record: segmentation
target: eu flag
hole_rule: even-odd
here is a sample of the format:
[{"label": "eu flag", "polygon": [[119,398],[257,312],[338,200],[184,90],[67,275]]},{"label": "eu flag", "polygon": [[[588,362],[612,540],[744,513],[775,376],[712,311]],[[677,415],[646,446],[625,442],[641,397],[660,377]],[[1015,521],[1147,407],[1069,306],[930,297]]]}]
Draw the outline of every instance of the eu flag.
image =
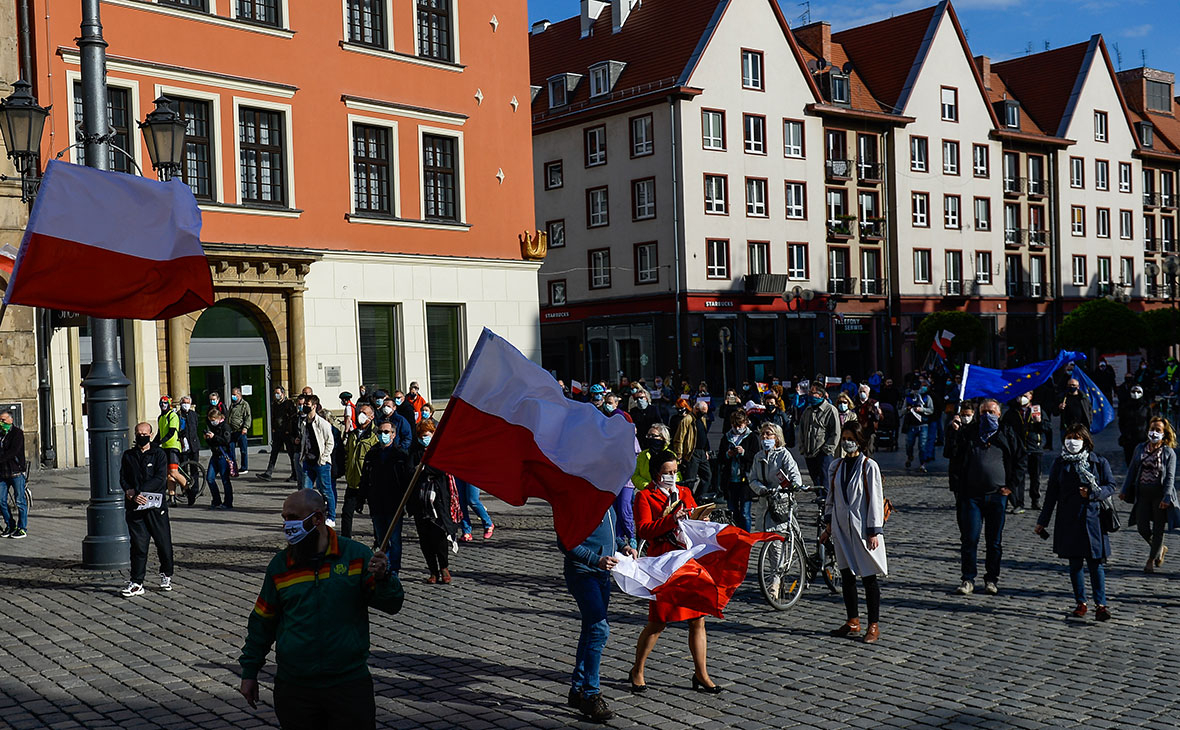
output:
[{"label": "eu flag", "polygon": [[965,366],[960,393],[960,400],[983,398],[993,398],[1003,402],[1009,401],[1024,393],[1035,389],[1050,379],[1057,369],[1070,362],[1085,359],[1085,354],[1069,351],[1060,351],[1054,360],[1037,362],[1020,367],[1003,370],[971,365]]},{"label": "eu flag", "polygon": [[1091,433],[1097,433],[1116,419],[1116,411],[1095,383],[1079,368],[1075,368],[1071,376],[1079,381],[1080,391],[1089,398],[1091,405]]}]

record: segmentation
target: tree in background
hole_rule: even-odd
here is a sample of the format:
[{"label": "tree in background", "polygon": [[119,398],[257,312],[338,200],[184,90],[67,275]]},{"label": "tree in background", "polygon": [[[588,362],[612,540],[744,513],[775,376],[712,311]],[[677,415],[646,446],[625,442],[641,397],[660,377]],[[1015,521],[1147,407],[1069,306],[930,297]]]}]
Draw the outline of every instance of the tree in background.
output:
[{"label": "tree in background", "polygon": [[924,354],[930,350],[935,337],[945,329],[955,335],[948,352],[948,358],[957,355],[964,355],[984,345],[986,338],[986,331],[980,319],[977,315],[959,311],[941,311],[926,316],[919,323],[916,336],[917,352]]},{"label": "tree in background", "polygon": [[1142,318],[1122,303],[1100,298],[1086,302],[1065,316],[1057,331],[1056,344],[1061,348],[1086,352],[1092,349],[1103,352],[1136,351],[1148,341],[1147,329]]}]

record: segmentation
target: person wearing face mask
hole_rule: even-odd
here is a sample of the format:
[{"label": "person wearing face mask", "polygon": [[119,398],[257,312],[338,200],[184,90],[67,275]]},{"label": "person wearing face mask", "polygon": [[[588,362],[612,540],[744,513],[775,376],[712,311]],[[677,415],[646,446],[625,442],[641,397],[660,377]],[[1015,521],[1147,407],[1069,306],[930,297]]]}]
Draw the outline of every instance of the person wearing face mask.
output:
[{"label": "person wearing face mask", "polygon": [[758,430],[767,425],[775,425],[780,429],[784,446],[792,449],[795,445],[795,431],[793,415],[796,409],[789,406],[785,409],[781,407],[781,401],[771,390],[762,396],[763,411],[755,416]]},{"label": "person wearing face mask", "polygon": [[[5,523],[0,536],[16,539],[23,539],[27,537],[28,504],[25,491],[28,467],[25,456],[25,440],[23,430],[15,425],[12,410],[0,411],[0,511]],[[12,516],[9,505],[9,489],[14,492],[18,515]]]},{"label": "person wearing face mask", "polygon": [[1094,382],[1103,393],[1107,399],[1113,402],[1113,398],[1115,387],[1115,375],[1114,370],[1104,358],[1099,360],[1098,367],[1093,378]]},{"label": "person wearing face mask", "polygon": [[390,422],[394,425],[395,433],[395,443],[401,449],[409,451],[413,437],[413,428],[410,423],[396,411],[396,399],[387,397],[382,404],[381,413],[375,414],[378,424]]},{"label": "person wearing face mask", "polygon": [[1089,397],[1080,391],[1079,379],[1071,377],[1067,381],[1065,394],[1056,409],[1060,416],[1061,422],[1061,429],[1063,433],[1075,426],[1081,426],[1089,430],[1093,416],[1092,405]]},{"label": "person wearing face mask", "polygon": [[[964,427],[969,425],[975,421],[976,415],[975,403],[969,400],[960,402],[958,412],[952,419],[948,427],[947,436],[945,441],[943,455],[951,465],[955,464],[957,456],[964,442],[962,436],[964,432]],[[957,478],[957,470],[948,468],[948,480],[951,493],[959,492],[956,482]]]},{"label": "person wearing face mask", "polygon": [[926,392],[926,385],[916,384],[907,395],[904,404],[904,414],[902,418],[902,428],[906,437],[905,447],[906,453],[905,468],[910,468],[913,462],[915,442],[918,447],[919,468],[922,473],[927,473],[929,432],[928,427],[935,411],[932,399]]},{"label": "person wearing face mask", "polygon": [[832,463],[829,478],[832,487],[825,503],[824,518],[826,526],[819,539],[821,543],[831,541],[841,573],[841,582],[847,620],[843,625],[831,632],[834,637],[856,637],[860,635],[860,624],[856,578],[860,578],[864,590],[867,613],[867,627],[862,641],[874,644],[879,638],[880,588],[877,576],[887,576],[888,566],[883,531],[885,515],[884,510],[883,483],[879,465],[865,453],[869,441],[859,423],[853,422],[843,428],[841,434],[842,457]]},{"label": "person wearing face mask", "polygon": [[[193,407],[192,398],[186,395],[181,398],[179,415],[181,432],[181,445],[180,462],[191,460],[199,461],[200,439],[199,420],[197,411]],[[188,493],[190,507],[195,499],[195,490],[197,485],[189,485]]]},{"label": "person wearing face mask", "polygon": [[630,419],[635,426],[637,434],[646,434],[652,425],[660,422],[659,416],[656,409],[652,404],[652,397],[650,392],[641,388],[632,397],[632,407],[628,412]]},{"label": "person wearing face mask", "polygon": [[836,405],[839,423],[842,428],[846,423],[855,422],[858,418],[857,411],[850,395],[845,392],[840,392],[836,401]]},{"label": "person wearing face mask", "polygon": [[1163,564],[1168,549],[1163,541],[1168,521],[1168,512],[1179,504],[1175,484],[1177,459],[1175,451],[1176,435],[1168,420],[1157,416],[1150,419],[1146,432],[1146,441],[1136,446],[1119,496],[1122,501],[1133,504],[1131,519],[1141,537],[1148,543],[1149,552],[1144,571],[1150,573]]},{"label": "person wearing face mask", "polygon": [[157,424],[158,429],[155,443],[163,449],[166,459],[168,473],[167,478],[167,494],[169,501],[175,504],[178,493],[182,495],[186,494],[187,480],[179,470],[182,433],[180,415],[174,407],[172,399],[167,395],[162,395],[159,402],[160,414]]},{"label": "person wearing face mask", "polygon": [[846,375],[843,382],[840,387],[840,393],[846,394],[851,398],[855,397],[858,387],[851,375]]},{"label": "person wearing face mask", "polygon": [[[420,544],[430,575],[425,581],[430,584],[451,584],[452,578],[449,569],[449,556],[461,518],[461,510],[457,484],[454,477],[429,466],[425,466],[414,490],[406,504],[406,511],[414,518]],[[434,435],[435,429],[431,424],[419,423],[416,429],[416,437],[410,452],[410,465],[415,468],[420,465]]]},{"label": "person wearing face mask", "polygon": [[[1025,446],[1027,478],[1032,510],[1039,510],[1041,493],[1040,486],[1043,451],[1051,447],[1052,435],[1050,420],[1044,416],[1039,405],[1033,403],[1034,393],[1028,390],[1011,403],[1002,420],[1002,424],[1011,429]],[[1025,510],[1025,483],[1023,479],[1010,497],[1009,512],[1013,514],[1022,514]]]},{"label": "person wearing face mask", "polygon": [[336,509],[336,497],[332,482],[332,456],[336,443],[330,423],[320,413],[319,408],[320,402],[318,396],[312,395],[307,397],[300,417],[301,439],[301,459],[304,477],[303,482],[304,488],[314,489],[323,495],[328,505],[327,518],[329,527],[335,527]]},{"label": "person wearing face mask", "polygon": [[978,542],[982,531],[986,540],[985,592],[992,595],[997,594],[1002,554],[1002,537],[1008,497],[1024,479],[1027,461],[1022,441],[1012,430],[1000,423],[1000,405],[995,399],[986,399],[980,404],[978,418],[972,423],[958,427],[957,443],[948,471],[951,475],[950,484],[955,493],[958,526],[960,531],[960,549],[962,581],[956,592],[965,595],[973,593],[977,569]]},{"label": "person wearing face mask", "polygon": [[1069,561],[1069,572],[1075,600],[1075,609],[1068,615],[1082,619],[1088,611],[1083,568],[1088,568],[1098,622],[1112,618],[1106,601],[1104,565],[1111,554],[1111,542],[1102,525],[1101,503],[1115,495],[1114,477],[1109,462],[1093,451],[1093,441],[1087,428],[1074,426],[1063,432],[1063,450],[1050,469],[1045,502],[1034,529],[1037,534],[1043,534],[1055,509],[1057,514],[1052,535],[1054,553]]},{"label": "person wearing face mask", "polygon": [[619,397],[613,393],[607,393],[604,398],[604,402],[600,412],[609,417],[618,416],[626,420],[630,423],[632,420],[628,413],[620,408],[620,401]]},{"label": "person wearing face mask", "polygon": [[418,382],[411,382],[409,386],[408,392],[405,397],[406,401],[414,411],[415,417],[415,422],[421,419],[421,410],[427,403],[426,399],[420,394],[420,387]]},{"label": "person wearing face mask", "polygon": [[304,489],[291,494],[283,504],[284,533],[289,546],[277,553],[267,567],[261,590],[248,619],[247,634],[239,661],[242,670],[239,692],[254,709],[259,697],[257,677],[273,644],[277,647],[273,697],[274,713],[283,728],[325,728],[342,727],[370,730],[377,726],[373,683],[367,664],[370,649],[369,608],[395,615],[403,604],[404,592],[385,555],[340,535],[326,525],[324,500],[316,491]]},{"label": "person wearing face mask", "polygon": [[686,464],[690,462],[697,443],[697,431],[688,400],[681,397],[676,403],[676,413],[670,425],[672,432],[671,450],[679,462]]},{"label": "person wearing face mask", "polygon": [[882,413],[878,401],[872,397],[870,385],[866,384],[859,384],[854,405],[858,422],[867,435],[871,449],[877,428],[881,420]]},{"label": "person wearing face mask", "polygon": [[[750,523],[750,531],[771,531],[775,526],[772,519],[768,516],[770,499],[781,486],[801,486],[802,482],[800,470],[785,444],[781,429],[776,423],[764,422],[758,429],[759,449],[753,458],[747,474],[749,489],[754,499]],[[768,542],[765,549],[776,550],[781,546],[776,542]]]},{"label": "person wearing face mask", "polygon": [[209,393],[209,404],[211,408],[216,408],[224,414],[227,414],[227,409],[221,398],[219,393],[215,391]]},{"label": "person wearing face mask", "polygon": [[291,474],[288,480],[293,481],[297,478],[296,455],[292,433],[298,421],[298,414],[295,402],[287,396],[284,388],[276,386],[273,391],[273,402],[270,409],[271,429],[271,437],[270,452],[267,468],[258,478],[264,480],[271,479],[280,453],[286,453],[291,463]]},{"label": "person wearing face mask", "polygon": [[818,379],[810,384],[807,399],[807,404],[800,417],[799,438],[799,449],[804,458],[813,485],[820,488],[827,488],[826,477],[831,459],[834,458],[839,440],[839,411],[826,399],[822,381]]},{"label": "person wearing face mask", "polygon": [[1147,431],[1148,423],[1153,414],[1151,404],[1146,397],[1142,386],[1132,383],[1127,389],[1125,395],[1120,394],[1118,411],[1119,443],[1123,449],[1125,463],[1129,466],[1136,448],[1141,442],[1143,435]]},{"label": "person wearing face mask", "polygon": [[760,448],[759,436],[750,428],[749,418],[745,411],[739,410],[732,413],[729,424],[730,428],[725,434],[718,449],[717,464],[718,481],[721,491],[726,497],[728,509],[733,518],[733,525],[750,532],[752,501],[753,497],[748,480],[748,473]]},{"label": "person wearing face mask", "polygon": [[[212,497],[210,509],[233,509],[233,491],[229,466],[231,437],[225,414],[219,409],[212,407],[207,412],[207,428],[204,435],[211,452],[206,478]],[[216,485],[217,476],[221,477],[225,493],[224,503]]]},{"label": "person wearing face mask", "polygon": [[433,407],[427,402],[422,408],[419,414],[419,422],[429,422],[438,427],[438,422],[435,418],[435,413]]},{"label": "person wearing face mask", "polygon": [[392,398],[395,410],[395,412],[409,424],[412,430],[416,423],[418,416],[413,404],[407,399],[402,391],[398,390],[393,393]]},{"label": "person wearing face mask", "polygon": [[228,417],[229,427],[232,439],[230,453],[232,459],[235,446],[240,453],[239,464],[239,475],[248,474],[248,437],[252,421],[252,414],[250,405],[243,396],[240,388],[234,387],[231,392],[231,404],[228,411]]},{"label": "person wearing face mask", "polygon": [[[688,517],[697,504],[690,490],[676,481],[678,462],[665,453],[651,463],[651,469],[656,482],[639,493],[635,505],[635,520],[638,537],[648,541],[648,556],[657,556],[681,548],[675,537],[679,521]],[[637,642],[635,661],[629,673],[629,681],[633,692],[643,692],[646,688],[645,675],[646,663],[662,632],[670,622],[686,621],[688,625],[689,646],[694,665],[691,686],[695,691],[718,694],[720,689],[710,678],[707,669],[707,640],[704,613],[680,607],[658,597],[648,604],[648,621]]]},{"label": "person wearing face mask", "polygon": [[339,394],[339,398],[343,412],[342,415],[342,433],[345,435],[357,427],[356,418],[356,404],[352,401],[353,395],[346,391]]},{"label": "person wearing face mask", "polygon": [[387,551],[391,571],[401,573],[403,517],[399,515],[397,522],[393,524],[393,519],[409,485],[413,471],[406,451],[397,446],[394,425],[388,421],[373,427],[377,441],[366,452],[362,465],[358,489],[356,508],[367,507],[373,527],[375,542],[384,538],[392,523],[393,527],[388,544],[381,547]]},{"label": "person wearing face mask", "polygon": [[[656,423],[649,426],[640,442],[643,448],[636,458],[636,469],[632,477],[631,481],[635,489],[644,489],[655,481],[651,476],[650,467],[651,462],[656,460],[664,453],[675,455],[670,446],[671,435],[668,427],[661,423]],[[678,482],[681,476],[677,475]]]},{"label": "person wearing face mask", "polygon": [[346,487],[341,514],[341,535],[351,538],[354,515],[361,500],[361,477],[366,456],[372,447],[378,443],[379,437],[373,426],[373,412],[371,406],[364,405],[359,408],[356,415],[357,427],[344,434],[344,472]]},{"label": "person wearing face mask", "polygon": [[[152,428],[148,422],[136,424],[134,445],[123,453],[119,473],[120,485],[125,495],[125,519],[128,529],[130,548],[130,582],[121,592],[124,597],[143,596],[149,544],[154,540],[160,564],[160,589],[171,592],[174,571],[172,543],[165,494],[169,462],[165,451],[152,438]],[[159,506],[148,507],[150,495],[160,499]]]}]

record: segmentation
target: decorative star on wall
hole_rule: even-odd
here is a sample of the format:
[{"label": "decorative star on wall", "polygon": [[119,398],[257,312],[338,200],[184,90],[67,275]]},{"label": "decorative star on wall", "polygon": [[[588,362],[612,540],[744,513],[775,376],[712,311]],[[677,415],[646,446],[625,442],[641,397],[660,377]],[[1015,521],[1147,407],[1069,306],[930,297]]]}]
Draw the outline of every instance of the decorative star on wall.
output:
[{"label": "decorative star on wall", "polygon": [[481,89],[477,88],[477,90],[474,96],[477,103],[477,105],[481,105],[484,97],[483,93]]},{"label": "decorative star on wall", "polygon": [[512,106],[514,112],[518,109],[519,103],[517,97],[514,95],[510,101],[510,105]]},{"label": "decorative star on wall", "polygon": [[496,15],[493,15],[489,22],[490,22],[494,33],[498,29],[499,21]]},{"label": "decorative star on wall", "polygon": [[496,177],[501,185],[505,178],[505,174],[501,168],[499,168]]}]

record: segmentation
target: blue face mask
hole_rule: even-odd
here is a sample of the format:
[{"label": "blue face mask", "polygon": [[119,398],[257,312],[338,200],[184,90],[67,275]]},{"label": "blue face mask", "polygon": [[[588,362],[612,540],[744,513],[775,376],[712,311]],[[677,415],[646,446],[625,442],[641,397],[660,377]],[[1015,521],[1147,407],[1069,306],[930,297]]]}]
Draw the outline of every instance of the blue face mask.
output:
[{"label": "blue face mask", "polygon": [[420,438],[421,443],[426,446],[430,445],[432,438],[432,434],[428,433]]},{"label": "blue face mask", "polygon": [[980,434],[985,438],[989,437],[997,431],[999,427],[999,421],[998,417],[991,413],[982,413],[980,423]]},{"label": "blue face mask", "polygon": [[388,432],[379,432],[378,437],[380,441],[383,445],[389,445],[393,440],[393,434]]},{"label": "blue face mask", "polygon": [[820,396],[810,395],[812,396],[808,396],[808,403],[813,406],[817,406],[822,403],[824,399]]},{"label": "blue face mask", "polygon": [[395,405],[399,406],[404,402],[404,398],[396,398],[394,401]]},{"label": "blue face mask", "polygon": [[924,386],[920,387],[919,392],[921,394],[925,394],[929,391],[927,386]]}]

